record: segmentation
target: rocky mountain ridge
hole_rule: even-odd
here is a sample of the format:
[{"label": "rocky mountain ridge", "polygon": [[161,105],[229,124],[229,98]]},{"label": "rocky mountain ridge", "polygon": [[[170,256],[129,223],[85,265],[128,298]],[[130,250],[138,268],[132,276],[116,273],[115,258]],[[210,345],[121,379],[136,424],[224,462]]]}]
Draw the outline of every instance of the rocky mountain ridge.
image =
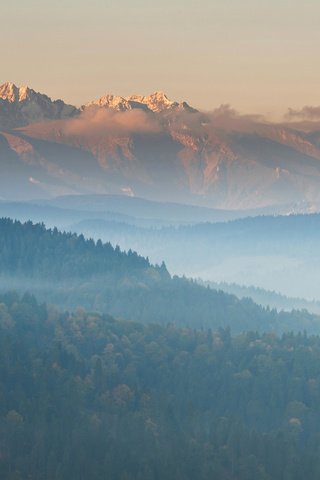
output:
[{"label": "rocky mountain ridge", "polygon": [[38,93],[26,86],[18,87],[11,82],[7,82],[0,86],[0,128],[5,129],[10,129],[25,126],[34,123],[51,120],[70,118],[79,113],[79,109],[71,105],[67,105],[61,100],[52,100],[46,95]]},{"label": "rocky mountain ridge", "polygon": [[137,95],[133,95],[125,97],[117,96],[108,94],[94,101],[90,102],[83,107],[83,109],[90,107],[104,107],[114,109],[118,111],[126,111],[134,109],[140,109],[147,112],[149,111],[157,113],[173,110],[181,111],[185,110],[190,112],[192,111],[196,112],[197,110],[192,108],[185,102],[179,103],[175,101],[171,101],[164,92],[157,91],[147,96]]},{"label": "rocky mountain ridge", "polygon": [[1,128],[16,128],[39,122],[46,120],[52,120],[72,118],[89,108],[96,107],[102,107],[122,112],[137,109],[147,112],[153,112],[158,113],[166,111],[181,111],[196,112],[197,110],[192,108],[185,102],[180,103],[169,100],[166,94],[158,91],[153,93],[148,96],[138,95],[134,95],[123,97],[110,94],[105,95],[84,105],[80,108],[67,104],[61,100],[53,100],[46,95],[35,91],[27,86],[17,86],[11,82],[6,82],[0,86],[0,124]]},{"label": "rocky mountain ridge", "polygon": [[313,131],[308,131],[289,124],[272,124],[262,119],[241,116],[225,105],[210,113],[198,112],[187,104],[171,101],[162,91],[146,96],[133,95],[126,97],[107,95],[78,109],[66,104],[61,100],[52,101],[48,96],[40,94],[27,87],[17,87],[10,82],[0,87],[0,162],[1,174],[0,185],[3,198],[29,198],[67,194],[106,193],[145,197],[153,200],[181,202],[217,208],[242,209],[274,206],[275,210],[288,204],[290,211],[318,211],[320,204],[320,126],[313,124]]}]

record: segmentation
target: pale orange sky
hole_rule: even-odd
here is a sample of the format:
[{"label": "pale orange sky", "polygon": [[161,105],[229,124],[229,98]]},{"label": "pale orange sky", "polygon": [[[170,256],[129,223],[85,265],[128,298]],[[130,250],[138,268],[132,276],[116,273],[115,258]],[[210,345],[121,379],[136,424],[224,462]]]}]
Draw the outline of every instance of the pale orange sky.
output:
[{"label": "pale orange sky", "polygon": [[156,2],[149,0],[89,0],[67,0],[60,2],[49,0],[0,0],[1,14],[1,59],[0,82],[10,80],[17,84],[27,84],[36,90],[78,105],[107,93],[112,93],[124,96],[135,93],[147,94],[157,90],[164,90],[171,99],[186,100],[196,108],[211,109],[227,102],[243,113],[259,113],[276,115],[286,111],[288,107],[300,108],[304,105],[320,105],[320,66],[319,62],[320,40],[320,0],[268,0],[163,0]]}]

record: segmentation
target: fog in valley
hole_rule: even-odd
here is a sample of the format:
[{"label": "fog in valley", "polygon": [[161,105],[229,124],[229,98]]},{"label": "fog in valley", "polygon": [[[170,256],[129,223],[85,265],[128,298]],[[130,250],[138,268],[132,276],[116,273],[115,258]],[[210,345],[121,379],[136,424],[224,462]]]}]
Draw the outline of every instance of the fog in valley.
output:
[{"label": "fog in valley", "polygon": [[[308,300],[310,309],[312,300],[319,301],[320,260],[319,239],[320,214],[293,215],[271,215],[267,212],[221,211],[176,204],[165,204],[133,198],[116,196],[76,196],[58,198],[48,201],[17,203],[0,202],[0,214],[23,221],[43,222],[47,227],[83,234],[87,238],[108,242],[124,251],[132,250],[143,256],[148,257],[152,264],[160,264],[164,261],[170,273],[207,282],[214,282],[215,286],[224,289],[233,284],[244,287],[254,287],[278,293],[284,296]],[[293,301],[291,305],[294,309],[299,303]],[[249,213],[250,217],[240,218]],[[271,306],[278,306],[271,302]]]},{"label": "fog in valley", "polygon": [[[309,299],[319,299],[319,277],[320,257],[318,249],[318,236],[317,232],[303,231],[294,239],[287,225],[293,219],[284,217],[283,224],[275,219],[266,217],[253,220],[248,229],[246,221],[224,224],[200,224],[192,226],[164,227],[157,229],[143,229],[122,224],[94,221],[82,222],[70,226],[71,230],[96,239],[100,238],[109,241],[125,250],[134,249],[155,263],[165,260],[168,270],[175,274],[217,282],[234,283],[247,286],[253,286],[276,291],[284,295]],[[318,218],[310,217],[309,222],[320,222]]]}]

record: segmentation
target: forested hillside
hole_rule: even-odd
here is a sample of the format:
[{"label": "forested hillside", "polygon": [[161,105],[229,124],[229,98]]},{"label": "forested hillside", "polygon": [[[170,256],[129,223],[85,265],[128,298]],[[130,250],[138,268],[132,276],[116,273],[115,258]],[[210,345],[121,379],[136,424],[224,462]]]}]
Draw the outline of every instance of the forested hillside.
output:
[{"label": "forested hillside", "polygon": [[108,478],[123,480],[187,480],[215,478],[221,480],[318,480],[320,473],[319,447],[320,395],[320,338],[289,334],[278,337],[272,334],[246,333],[233,337],[226,328],[216,332],[151,325],[145,326],[79,310],[75,313],[60,313],[36,302],[32,296],[25,295],[21,300],[15,293],[0,296],[0,477],[9,480],[87,480],[100,480]]},{"label": "forested hillside", "polygon": [[163,262],[161,266],[151,266],[148,260],[131,251],[125,253],[100,241],[87,240],[82,236],[69,233],[60,233],[57,229],[48,230],[41,224],[33,225],[30,221],[24,224],[3,218],[0,222],[0,265],[2,290],[15,289],[22,292],[28,291],[36,294],[38,298],[51,302],[65,308],[74,309],[79,306],[125,318],[146,323],[155,322],[165,324],[170,323],[197,328],[215,328],[230,326],[234,333],[250,329],[260,331],[297,331],[320,332],[320,318],[306,312],[278,313],[274,310],[264,309],[247,299],[239,300],[232,295],[206,288],[184,278],[171,277]]}]

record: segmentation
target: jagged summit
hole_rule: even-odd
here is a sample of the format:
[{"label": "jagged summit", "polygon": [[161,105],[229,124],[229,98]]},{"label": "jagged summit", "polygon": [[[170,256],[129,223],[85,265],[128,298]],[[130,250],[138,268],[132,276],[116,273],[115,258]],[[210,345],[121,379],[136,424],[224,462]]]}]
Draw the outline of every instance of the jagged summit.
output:
[{"label": "jagged summit", "polygon": [[12,82],[6,82],[0,86],[0,98],[5,101],[8,101],[9,103],[13,103],[29,101],[39,98],[45,99],[50,102],[54,103],[55,102],[60,102],[65,103],[60,100],[52,101],[51,98],[44,94],[39,93],[25,85],[21,86],[17,86]]},{"label": "jagged summit", "polygon": [[156,91],[148,96],[134,95],[125,98],[127,101],[140,103],[146,105],[151,111],[158,112],[168,109],[174,108],[180,105],[176,102],[170,101],[168,97],[165,93],[160,91]]},{"label": "jagged summit", "polygon": [[27,101],[28,100],[40,99],[40,98],[52,103],[58,102],[65,103],[61,100],[57,100],[53,101],[51,98],[44,94],[37,92],[25,85],[21,86],[17,86],[12,82],[6,82],[0,86],[0,98],[11,103]]},{"label": "jagged summit", "polygon": [[[46,95],[35,91],[27,86],[18,86],[13,83],[8,81],[0,86],[0,101],[4,102],[12,108],[18,109],[23,107],[25,113],[27,108],[32,107],[35,113],[39,114],[39,120],[46,118],[56,119],[57,118],[65,118],[69,116],[80,112],[80,110],[73,106],[65,104],[62,100],[53,100]],[[89,102],[81,108],[83,110],[89,107],[102,107],[124,112],[133,109],[141,109],[145,111],[157,113],[176,111],[184,111],[193,112],[198,111],[191,107],[185,102],[179,103],[175,101],[171,101],[163,91],[156,91],[148,95],[132,95],[125,97],[109,94],[107,94],[96,100]],[[15,126],[22,126],[30,122],[26,117],[24,120],[15,122]],[[45,109],[46,113],[43,118],[38,107],[42,110]],[[0,106],[0,117],[1,115],[1,104]],[[54,112],[50,112],[53,108]]]},{"label": "jagged summit", "polygon": [[41,121],[68,118],[79,112],[74,106],[65,104],[62,100],[52,100],[46,95],[35,91],[27,86],[17,86],[12,82],[7,82],[0,86],[0,128],[7,129],[24,126],[32,123]]},{"label": "jagged summit", "polygon": [[108,94],[104,96],[103,96],[97,100],[87,103],[84,108],[87,107],[96,106],[110,108],[120,111],[124,111],[129,110],[132,108],[127,100],[124,97]]},{"label": "jagged summit", "polygon": [[23,101],[29,98],[32,93],[36,93],[32,90],[28,88],[30,87],[25,86],[17,87],[14,83],[10,82],[7,82],[0,86],[0,98],[4,100],[8,101],[11,103]]},{"label": "jagged summit", "polygon": [[96,106],[110,108],[120,111],[133,110],[131,109],[137,108],[158,113],[165,111],[175,110],[177,109],[181,110],[196,111],[185,102],[181,103],[169,100],[168,96],[163,91],[156,91],[148,96],[138,95],[133,95],[125,97],[117,96],[108,94],[98,99],[87,104],[84,108],[89,107]]}]

